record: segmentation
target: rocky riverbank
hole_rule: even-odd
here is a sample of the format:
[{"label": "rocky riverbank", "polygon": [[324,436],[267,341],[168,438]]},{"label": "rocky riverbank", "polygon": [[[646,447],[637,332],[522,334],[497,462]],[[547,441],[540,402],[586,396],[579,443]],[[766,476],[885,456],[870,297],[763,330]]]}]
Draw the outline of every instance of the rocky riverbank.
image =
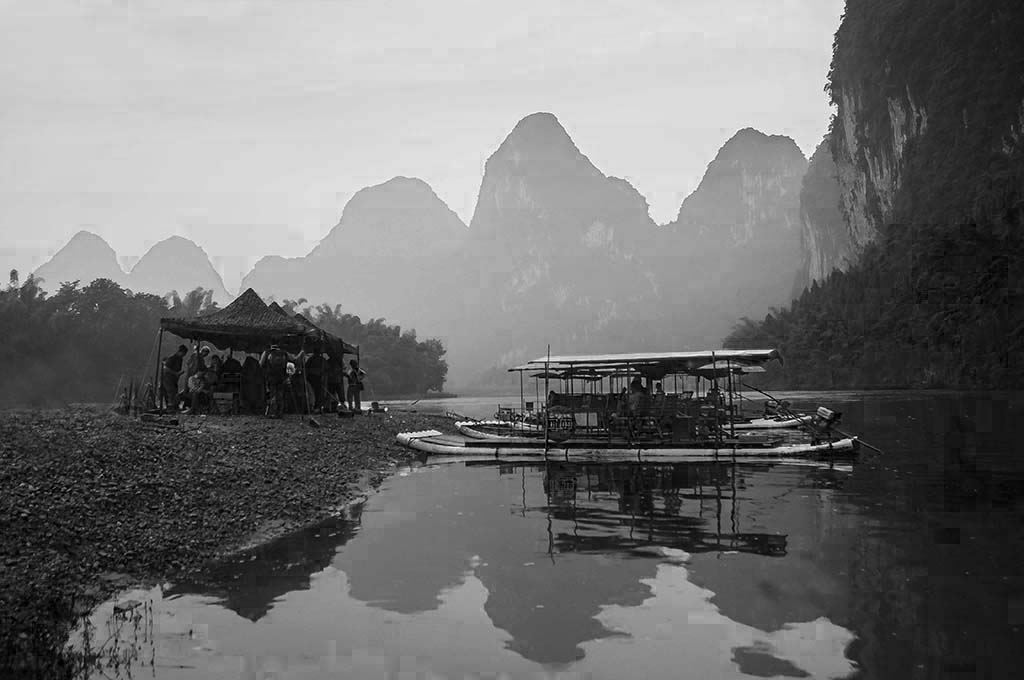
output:
[{"label": "rocky riverbank", "polygon": [[164,426],[83,407],[65,410],[0,412],[0,600],[0,677],[66,677],[73,674],[75,661],[62,653],[64,638],[75,619],[128,581],[175,580],[228,553],[324,518],[380,482],[390,467],[409,458],[409,452],[393,443],[396,432],[440,426],[438,416],[392,412],[345,419],[319,415],[316,428],[297,416],[274,422],[254,417],[183,417],[177,426]]}]

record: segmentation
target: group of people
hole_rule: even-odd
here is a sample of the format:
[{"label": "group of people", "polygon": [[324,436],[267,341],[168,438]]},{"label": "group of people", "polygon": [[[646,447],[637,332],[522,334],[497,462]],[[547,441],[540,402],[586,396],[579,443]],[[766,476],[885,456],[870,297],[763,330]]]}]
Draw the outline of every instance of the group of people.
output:
[{"label": "group of people", "polygon": [[341,413],[361,413],[361,398],[366,374],[353,358],[346,367],[341,358],[326,356],[318,348],[307,354],[304,350],[292,356],[277,344],[273,344],[258,357],[247,355],[243,363],[234,358],[234,353],[229,351],[223,356],[212,354],[209,347],[196,346],[191,353],[186,345],[180,345],[175,352],[162,360],[158,405],[161,410],[180,410],[191,411],[210,410],[215,392],[224,392],[236,396],[239,409],[253,413],[264,413],[267,417],[279,418],[287,411],[320,413],[337,410]]},{"label": "group of people", "polygon": [[312,411],[320,413],[347,405],[348,412],[356,414],[362,412],[361,399],[366,372],[360,369],[356,359],[350,359],[347,369],[339,358],[325,356],[320,349],[314,349],[308,357],[304,350],[293,356],[276,344],[272,344],[260,357],[258,363],[263,372],[266,385],[267,417],[280,418],[289,406],[302,410],[296,395],[300,392],[308,407],[312,395]]},{"label": "group of people", "polygon": [[[639,413],[644,407],[650,403],[650,389],[637,377],[633,377],[628,390],[623,387],[620,397],[617,416],[623,417]],[[654,401],[655,405],[659,404],[666,396],[661,382],[656,382],[654,389]]]}]

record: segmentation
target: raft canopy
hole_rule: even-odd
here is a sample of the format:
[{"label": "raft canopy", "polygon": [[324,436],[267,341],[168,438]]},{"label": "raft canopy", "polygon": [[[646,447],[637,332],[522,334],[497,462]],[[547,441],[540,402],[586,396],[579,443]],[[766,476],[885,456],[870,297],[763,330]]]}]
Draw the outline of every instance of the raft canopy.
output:
[{"label": "raft canopy", "polygon": [[713,372],[756,372],[764,364],[777,359],[782,364],[782,357],[776,349],[750,349],[746,350],[722,349],[687,352],[637,353],[578,355],[554,355],[550,357],[541,357],[509,369],[510,372],[544,370],[558,372],[583,372],[607,375],[618,372],[634,372],[655,377],[674,374],[694,374],[701,370]]},{"label": "raft canopy", "polygon": [[310,350],[318,348],[332,356],[340,356],[344,354],[358,354],[359,348],[320,328],[300,314],[291,315],[277,304],[267,306],[253,289],[249,288],[224,308],[203,316],[188,318],[160,318],[161,329],[183,338],[206,342],[220,349],[231,349],[249,352],[261,352],[274,342],[286,350],[296,352],[302,349]]}]

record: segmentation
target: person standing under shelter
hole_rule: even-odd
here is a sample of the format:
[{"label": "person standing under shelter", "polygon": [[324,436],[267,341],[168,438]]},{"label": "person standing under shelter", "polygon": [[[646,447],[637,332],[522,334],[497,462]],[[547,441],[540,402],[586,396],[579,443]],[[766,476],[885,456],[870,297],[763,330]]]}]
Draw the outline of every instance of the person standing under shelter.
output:
[{"label": "person standing under shelter", "polygon": [[272,418],[280,418],[283,414],[287,374],[288,354],[276,344],[272,344],[269,349],[262,354],[259,362],[264,374],[269,395],[269,400],[267,404],[266,415]]},{"label": "person standing under shelter", "polygon": [[628,403],[630,415],[637,416],[645,404],[646,400],[646,392],[640,378],[635,378],[631,381],[628,399]]},{"label": "person standing under shelter", "polygon": [[242,406],[245,411],[254,414],[264,413],[266,400],[264,373],[257,358],[250,356],[246,356],[241,371],[241,396]]},{"label": "person standing under shelter", "polygon": [[305,377],[311,388],[314,394],[314,403],[313,410],[319,413],[323,413],[323,405],[326,386],[325,380],[328,369],[326,360],[319,348],[315,348],[305,363]]},{"label": "person standing under shelter", "polygon": [[342,357],[329,356],[326,366],[327,370],[326,377],[326,389],[329,396],[331,409],[333,411],[336,406],[344,407],[346,396],[344,389],[344,379],[345,369]]},{"label": "person standing under shelter", "polygon": [[355,413],[361,413],[361,400],[360,393],[363,389],[363,379],[366,375],[366,372],[360,369],[356,360],[353,359],[349,361],[350,367],[348,374],[348,380],[349,382],[347,394],[349,409]]},{"label": "person standing under shelter", "polygon": [[183,360],[188,351],[187,345],[181,344],[177,349],[175,353],[163,359],[161,370],[161,377],[159,391],[159,406],[161,410],[166,410],[169,404],[176,409],[178,405],[179,381],[182,371]]},{"label": "person standing under shelter", "polygon": [[196,375],[205,373],[206,369],[206,358],[210,352],[209,347],[201,347],[189,357],[187,364],[186,378],[190,378]]},{"label": "person standing under shelter", "polygon": [[222,362],[221,371],[224,374],[240,374],[242,371],[242,365],[234,356],[234,352],[230,351],[226,359]]}]

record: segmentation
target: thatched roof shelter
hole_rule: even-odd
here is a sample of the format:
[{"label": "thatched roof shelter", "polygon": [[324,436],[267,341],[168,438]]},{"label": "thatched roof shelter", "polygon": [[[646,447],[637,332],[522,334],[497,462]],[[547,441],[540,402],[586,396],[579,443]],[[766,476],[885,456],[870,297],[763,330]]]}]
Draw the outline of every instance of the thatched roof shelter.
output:
[{"label": "thatched roof shelter", "polygon": [[206,342],[220,349],[231,349],[249,352],[261,352],[274,342],[291,351],[319,348],[333,355],[358,354],[359,348],[321,329],[301,315],[291,316],[275,302],[268,307],[253,289],[249,288],[226,307],[206,315],[190,318],[161,318],[161,329],[183,338]]}]

